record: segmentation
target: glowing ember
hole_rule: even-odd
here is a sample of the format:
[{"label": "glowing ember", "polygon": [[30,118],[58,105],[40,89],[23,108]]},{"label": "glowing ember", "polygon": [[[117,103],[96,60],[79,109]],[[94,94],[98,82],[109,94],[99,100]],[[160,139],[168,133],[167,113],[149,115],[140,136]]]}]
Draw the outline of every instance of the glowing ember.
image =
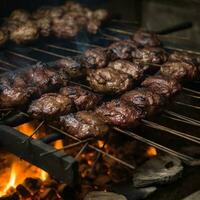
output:
[{"label": "glowing ember", "polygon": [[100,140],[98,140],[97,143],[99,148],[103,148],[104,144],[104,141]]},{"label": "glowing ember", "polygon": [[146,153],[149,157],[153,157],[157,155],[157,151],[155,147],[150,146],[150,147],[147,148]]},{"label": "glowing ember", "polygon": [[29,136],[33,133],[35,128],[32,123],[26,123],[21,125],[15,128],[17,129],[17,130],[23,133],[28,136]]},{"label": "glowing ember", "polygon": [[57,149],[61,149],[63,146],[63,141],[62,140],[58,140],[54,143],[54,147]]}]

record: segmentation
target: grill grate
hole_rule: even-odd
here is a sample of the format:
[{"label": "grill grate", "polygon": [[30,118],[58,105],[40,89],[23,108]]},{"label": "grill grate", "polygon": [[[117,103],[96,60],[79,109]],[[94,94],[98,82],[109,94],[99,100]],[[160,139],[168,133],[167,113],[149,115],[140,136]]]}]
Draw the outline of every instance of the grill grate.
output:
[{"label": "grill grate", "polygon": [[[112,128],[116,131],[142,143],[144,143],[155,147],[160,150],[173,155],[181,159],[186,163],[190,165],[200,165],[200,160],[192,155],[188,155],[179,151],[185,145],[200,145],[200,139],[197,133],[193,135],[192,131],[197,130],[200,125],[200,121],[197,120],[199,116],[198,110],[200,109],[197,105],[200,97],[200,93],[197,89],[199,85],[198,80],[185,87],[181,95],[175,100],[173,105],[166,109],[164,115],[162,115],[161,120],[155,119],[151,121],[143,120],[143,125],[141,130],[137,130],[137,133],[122,130],[116,127]],[[10,43],[8,46],[0,55],[0,71],[1,73],[23,68],[27,67],[39,61],[50,63],[60,58],[65,58],[65,56],[73,56],[81,53],[86,49],[90,47],[105,46],[109,45],[113,40],[126,39],[130,36],[131,24],[129,23],[122,23],[118,21],[112,21],[111,26],[101,30],[98,35],[89,35],[81,32],[77,38],[70,41],[60,40],[53,38],[44,39],[39,41],[31,46],[16,46]],[[66,146],[59,150],[51,149],[49,151],[43,152],[38,155],[38,159],[47,157],[66,148],[72,148],[78,145],[83,145],[74,159],[76,160],[79,156],[86,148],[90,148],[102,155],[104,155],[131,169],[135,169],[136,167],[114,156],[91,144],[89,140],[82,141],[75,137],[51,125],[48,125],[52,130],[76,141],[73,144]],[[168,41],[162,41],[167,50],[171,51],[175,50],[180,51],[186,51],[200,56],[200,52],[197,51],[189,45],[187,45],[187,39],[171,37],[161,37],[164,39],[170,39],[171,43]],[[18,114],[4,121],[4,123],[10,126],[17,126],[29,120],[28,116],[22,113]],[[181,122],[184,131],[185,126],[192,127],[190,133],[184,133],[176,129]],[[179,123],[176,128],[171,128],[172,123],[167,123],[168,127],[162,125],[164,120],[165,123],[166,119],[171,121],[175,124]],[[175,110],[176,106],[180,109],[184,108],[185,112],[181,113]],[[27,141],[35,141],[31,137],[27,137],[24,143],[29,144]],[[190,98],[190,102],[185,102],[182,96]],[[41,122],[39,127],[33,132],[32,137],[37,131],[44,122]],[[11,110],[7,110],[6,115],[10,115]],[[187,115],[188,111],[192,113],[192,117]],[[181,45],[177,45],[178,40],[181,40]],[[67,165],[67,171],[71,166],[72,165]],[[161,138],[165,136],[166,142]],[[4,125],[0,125],[1,131]],[[59,139],[54,136],[54,140]],[[180,143],[178,148],[176,143]],[[169,142],[172,145],[168,147]],[[165,134],[166,132],[171,134]]]}]

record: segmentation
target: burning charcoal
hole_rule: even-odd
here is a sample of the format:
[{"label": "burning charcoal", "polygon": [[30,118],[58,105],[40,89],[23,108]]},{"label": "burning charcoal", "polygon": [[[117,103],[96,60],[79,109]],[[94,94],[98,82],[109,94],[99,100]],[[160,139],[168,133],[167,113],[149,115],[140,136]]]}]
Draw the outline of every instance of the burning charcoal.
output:
[{"label": "burning charcoal", "polygon": [[46,199],[51,200],[59,200],[57,199],[61,200],[62,200],[62,199],[56,191],[56,190],[50,188],[46,189],[46,190],[40,197],[41,200],[48,200]]},{"label": "burning charcoal", "polygon": [[23,184],[26,186],[24,187],[26,187],[32,191],[39,190],[40,189],[42,185],[42,181],[38,178],[32,178],[30,177],[25,179]]},{"label": "burning charcoal", "polygon": [[6,195],[2,197],[0,197],[0,200],[19,200],[20,198],[18,194],[17,193],[16,191],[15,193],[14,193],[10,195]]},{"label": "burning charcoal", "polygon": [[30,191],[24,186],[20,184],[20,186],[19,184],[16,188],[17,191],[22,197],[26,199],[27,198],[31,197],[32,195]]},{"label": "burning charcoal", "polygon": [[112,200],[110,199],[115,200],[127,200],[126,197],[125,197],[122,195],[110,192],[99,191],[96,191],[88,193],[84,199],[85,200]]},{"label": "burning charcoal", "polygon": [[160,156],[154,157],[147,161],[134,172],[133,179],[133,183],[135,187],[142,187],[154,184],[164,184],[177,180],[181,175],[183,168],[179,159],[172,156],[166,155],[162,155]]},{"label": "burning charcoal", "polygon": [[197,191],[187,197],[181,200],[199,200],[200,198],[200,190]]},{"label": "burning charcoal", "polygon": [[128,200],[138,200],[147,198],[148,196],[157,190],[157,188],[155,187],[138,188],[136,188],[131,184],[133,183],[127,184],[129,183],[118,183],[120,184],[115,184],[111,186],[110,190],[113,192],[117,192],[124,195]]}]

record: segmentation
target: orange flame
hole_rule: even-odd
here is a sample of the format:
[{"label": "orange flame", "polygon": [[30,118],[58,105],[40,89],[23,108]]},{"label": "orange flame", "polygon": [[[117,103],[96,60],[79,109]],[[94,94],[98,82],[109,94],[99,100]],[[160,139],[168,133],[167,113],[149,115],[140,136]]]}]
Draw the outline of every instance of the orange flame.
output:
[{"label": "orange flame", "polygon": [[149,157],[153,157],[157,155],[157,151],[155,147],[150,146],[150,147],[147,148],[146,153]]}]

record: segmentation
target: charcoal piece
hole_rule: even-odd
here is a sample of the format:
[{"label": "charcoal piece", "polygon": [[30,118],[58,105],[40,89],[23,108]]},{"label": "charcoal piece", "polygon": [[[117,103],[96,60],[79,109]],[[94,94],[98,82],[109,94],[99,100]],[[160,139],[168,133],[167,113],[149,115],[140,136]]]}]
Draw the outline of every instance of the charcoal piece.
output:
[{"label": "charcoal piece", "polygon": [[126,197],[125,197],[122,195],[116,193],[110,192],[99,191],[96,191],[88,193],[84,199],[85,200],[112,200],[110,199],[115,200],[127,200]]},{"label": "charcoal piece", "polygon": [[197,191],[193,193],[187,197],[181,200],[199,200],[200,198],[200,190]]},{"label": "charcoal piece", "polygon": [[20,200],[19,194],[16,192],[15,193],[8,195],[7,195],[0,197],[0,200]]},{"label": "charcoal piece", "polygon": [[26,199],[31,197],[32,196],[30,191],[24,186],[20,184],[16,187],[17,192],[24,198]]},{"label": "charcoal piece", "polygon": [[155,157],[151,158],[143,164],[134,172],[133,177],[133,185],[136,187],[145,187],[154,184],[164,184],[175,181],[176,180],[181,177],[182,171],[183,171],[183,167],[180,160],[178,158],[168,155],[160,155]]},{"label": "charcoal piece", "polygon": [[153,187],[149,187],[139,188],[134,187],[132,183],[122,182],[123,183],[114,184],[110,186],[109,190],[113,192],[117,192],[123,195],[128,199],[126,200],[139,200],[144,199],[146,198],[157,190],[157,188],[152,186]]}]

